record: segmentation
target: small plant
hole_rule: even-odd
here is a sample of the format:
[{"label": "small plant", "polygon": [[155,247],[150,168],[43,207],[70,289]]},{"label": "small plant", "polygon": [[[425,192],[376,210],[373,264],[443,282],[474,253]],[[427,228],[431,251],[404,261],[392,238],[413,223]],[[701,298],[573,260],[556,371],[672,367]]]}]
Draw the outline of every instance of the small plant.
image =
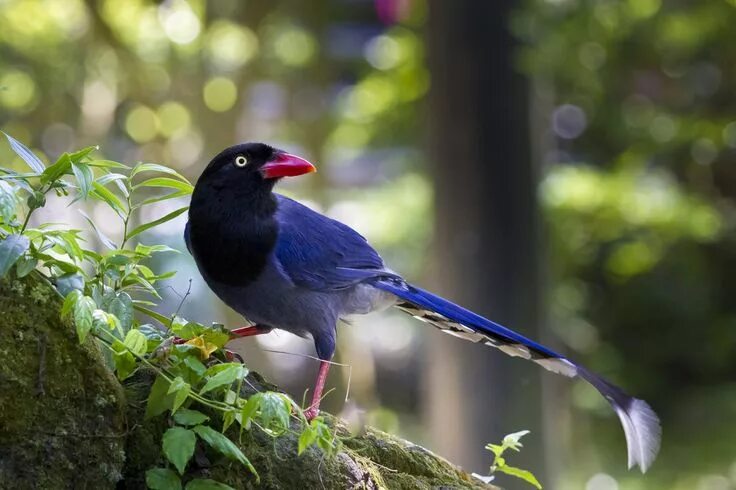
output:
[{"label": "small plant", "polygon": [[507,465],[504,453],[509,449],[518,452],[523,446],[520,442],[521,438],[529,433],[528,429],[506,435],[500,445],[492,444],[488,444],[485,448],[494,453],[494,461],[490,468],[490,477],[477,476],[484,481],[489,482],[494,478],[494,473],[499,472],[507,474],[523,480],[541,490],[542,486],[531,472]]},{"label": "small plant", "polygon": [[[141,162],[131,168],[117,162],[93,158],[95,146],[61,155],[54,164],[47,166],[23,144],[6,135],[11,147],[31,168],[32,172],[22,173],[0,167],[0,278],[10,275],[21,278],[33,273],[48,280],[64,299],[60,316],[74,324],[80,343],[91,338],[109,352],[110,366],[122,382],[142,367],[157,373],[146,406],[146,418],[167,414],[170,427],[163,435],[162,450],[167,465],[150,469],[146,474],[147,485],[154,490],[182,489],[182,480],[186,480],[186,490],[231,488],[213,480],[187,477],[187,467],[194,454],[197,441],[223,456],[241,464],[258,478],[257,471],[235,443],[225,434],[235,423],[240,435],[254,427],[274,437],[293,432],[290,421],[298,420],[298,454],[315,445],[330,455],[339,450],[339,441],[320,416],[308,423],[301,408],[289,396],[274,392],[260,392],[243,399],[240,393],[249,371],[242,363],[230,362],[224,347],[231,337],[219,323],[207,326],[178,317],[177,312],[167,315],[158,312],[158,283],[173,276],[174,272],[155,273],[146,263],[154,254],[177,252],[166,245],[133,243],[144,232],[169,221],[187,211],[187,206],[180,207],[157,219],[135,225],[140,208],[191,194],[192,186],[185,177],[165,166]],[[59,196],[73,195],[72,204],[82,201],[99,201],[110,207],[120,220],[120,240],[116,242],[104,234],[90,217],[79,210],[96,235],[103,251],[87,246],[80,231],[63,224],[43,224],[35,228],[28,227],[32,213],[46,204],[46,196],[52,191]]]}]

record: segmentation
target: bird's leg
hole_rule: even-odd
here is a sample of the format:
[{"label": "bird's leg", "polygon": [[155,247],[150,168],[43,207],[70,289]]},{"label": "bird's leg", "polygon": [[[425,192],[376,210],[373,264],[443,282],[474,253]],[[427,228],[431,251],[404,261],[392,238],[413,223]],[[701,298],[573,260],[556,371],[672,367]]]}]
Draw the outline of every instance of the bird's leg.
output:
[{"label": "bird's leg", "polygon": [[233,339],[237,338],[253,336],[257,335],[266,334],[272,331],[272,327],[257,325],[252,326],[242,327],[230,330],[229,332]]},{"label": "bird's leg", "polygon": [[[262,334],[266,334],[272,331],[271,327],[256,325],[250,326],[233,329],[228,332],[231,336],[231,340],[237,339],[237,338],[253,336]],[[188,341],[177,337],[173,340],[175,344],[182,344]]]},{"label": "bird's leg", "polygon": [[313,393],[312,402],[308,409],[304,411],[305,416],[309,422],[319,414],[319,408],[324,387],[331,364],[329,361],[321,360],[319,369]]},{"label": "bird's leg", "polygon": [[[240,338],[259,335],[268,333],[272,331],[271,327],[256,325],[243,327],[230,330],[228,334],[232,335],[230,340],[234,340]],[[226,357],[229,361],[236,361],[241,363],[245,363],[241,355],[227,349],[224,349]]]},{"label": "bird's leg", "polygon": [[[230,341],[239,338],[252,336],[266,334],[272,331],[271,327],[256,325],[252,326],[242,327],[228,331],[231,336]],[[243,363],[242,356],[227,349],[224,349],[226,358],[230,361],[236,361]],[[176,337],[173,342],[175,344],[182,344],[187,342],[187,340]]]}]

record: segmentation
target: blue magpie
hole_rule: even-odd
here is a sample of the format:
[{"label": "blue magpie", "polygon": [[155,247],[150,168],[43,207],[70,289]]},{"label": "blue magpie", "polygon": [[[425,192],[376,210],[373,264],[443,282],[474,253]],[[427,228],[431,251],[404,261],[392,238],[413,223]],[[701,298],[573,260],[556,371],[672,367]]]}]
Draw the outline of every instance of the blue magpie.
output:
[{"label": "blue magpie", "polygon": [[360,234],[344,224],[324,216],[291,199],[272,192],[276,182],[282,178],[315,172],[315,167],[304,159],[261,143],[246,143],[227,148],[213,158],[199,178],[193,192],[185,234],[186,244],[207,284],[228,305],[255,325],[232,330],[234,338],[265,333],[275,328],[313,339],[317,354],[321,361],[311,404],[305,414],[311,419],[317,415],[330,361],[335,351],[337,320],[356,314],[363,314],[393,306],[453,336],[494,347],[509,355],[530,360],[555,373],[585,379],[608,400],[620,419],[626,436],[629,468],[638,465],[643,472],[651,465],[659,449],[661,431],[658,418],[648,404],[624,393],[621,389],[569,359],[505,327],[407,282],[397,273],[387,268],[379,255]]}]

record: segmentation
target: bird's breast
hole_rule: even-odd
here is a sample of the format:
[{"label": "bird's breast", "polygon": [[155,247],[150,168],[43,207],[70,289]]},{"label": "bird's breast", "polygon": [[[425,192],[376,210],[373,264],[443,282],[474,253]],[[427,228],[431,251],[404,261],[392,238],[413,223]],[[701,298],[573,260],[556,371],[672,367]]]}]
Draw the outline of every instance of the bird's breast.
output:
[{"label": "bird's breast", "polygon": [[250,284],[258,278],[265,268],[274,248],[277,236],[276,224],[229,220],[200,220],[190,219],[190,243],[192,253],[203,276],[224,285],[241,287]]}]

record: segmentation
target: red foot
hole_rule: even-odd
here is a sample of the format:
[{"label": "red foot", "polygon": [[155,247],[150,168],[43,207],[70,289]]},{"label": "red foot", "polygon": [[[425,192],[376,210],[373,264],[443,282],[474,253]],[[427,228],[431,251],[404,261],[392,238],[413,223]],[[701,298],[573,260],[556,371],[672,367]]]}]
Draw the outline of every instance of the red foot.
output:
[{"label": "red foot", "polygon": [[329,369],[331,365],[328,361],[322,360],[320,362],[320,366],[314,389],[312,400],[310,407],[303,412],[309,422],[319,415],[319,408],[324,387]]},{"label": "red foot", "polygon": [[304,411],[304,414],[307,420],[307,421],[311,422],[314,419],[319,415],[319,409],[312,407]]}]

